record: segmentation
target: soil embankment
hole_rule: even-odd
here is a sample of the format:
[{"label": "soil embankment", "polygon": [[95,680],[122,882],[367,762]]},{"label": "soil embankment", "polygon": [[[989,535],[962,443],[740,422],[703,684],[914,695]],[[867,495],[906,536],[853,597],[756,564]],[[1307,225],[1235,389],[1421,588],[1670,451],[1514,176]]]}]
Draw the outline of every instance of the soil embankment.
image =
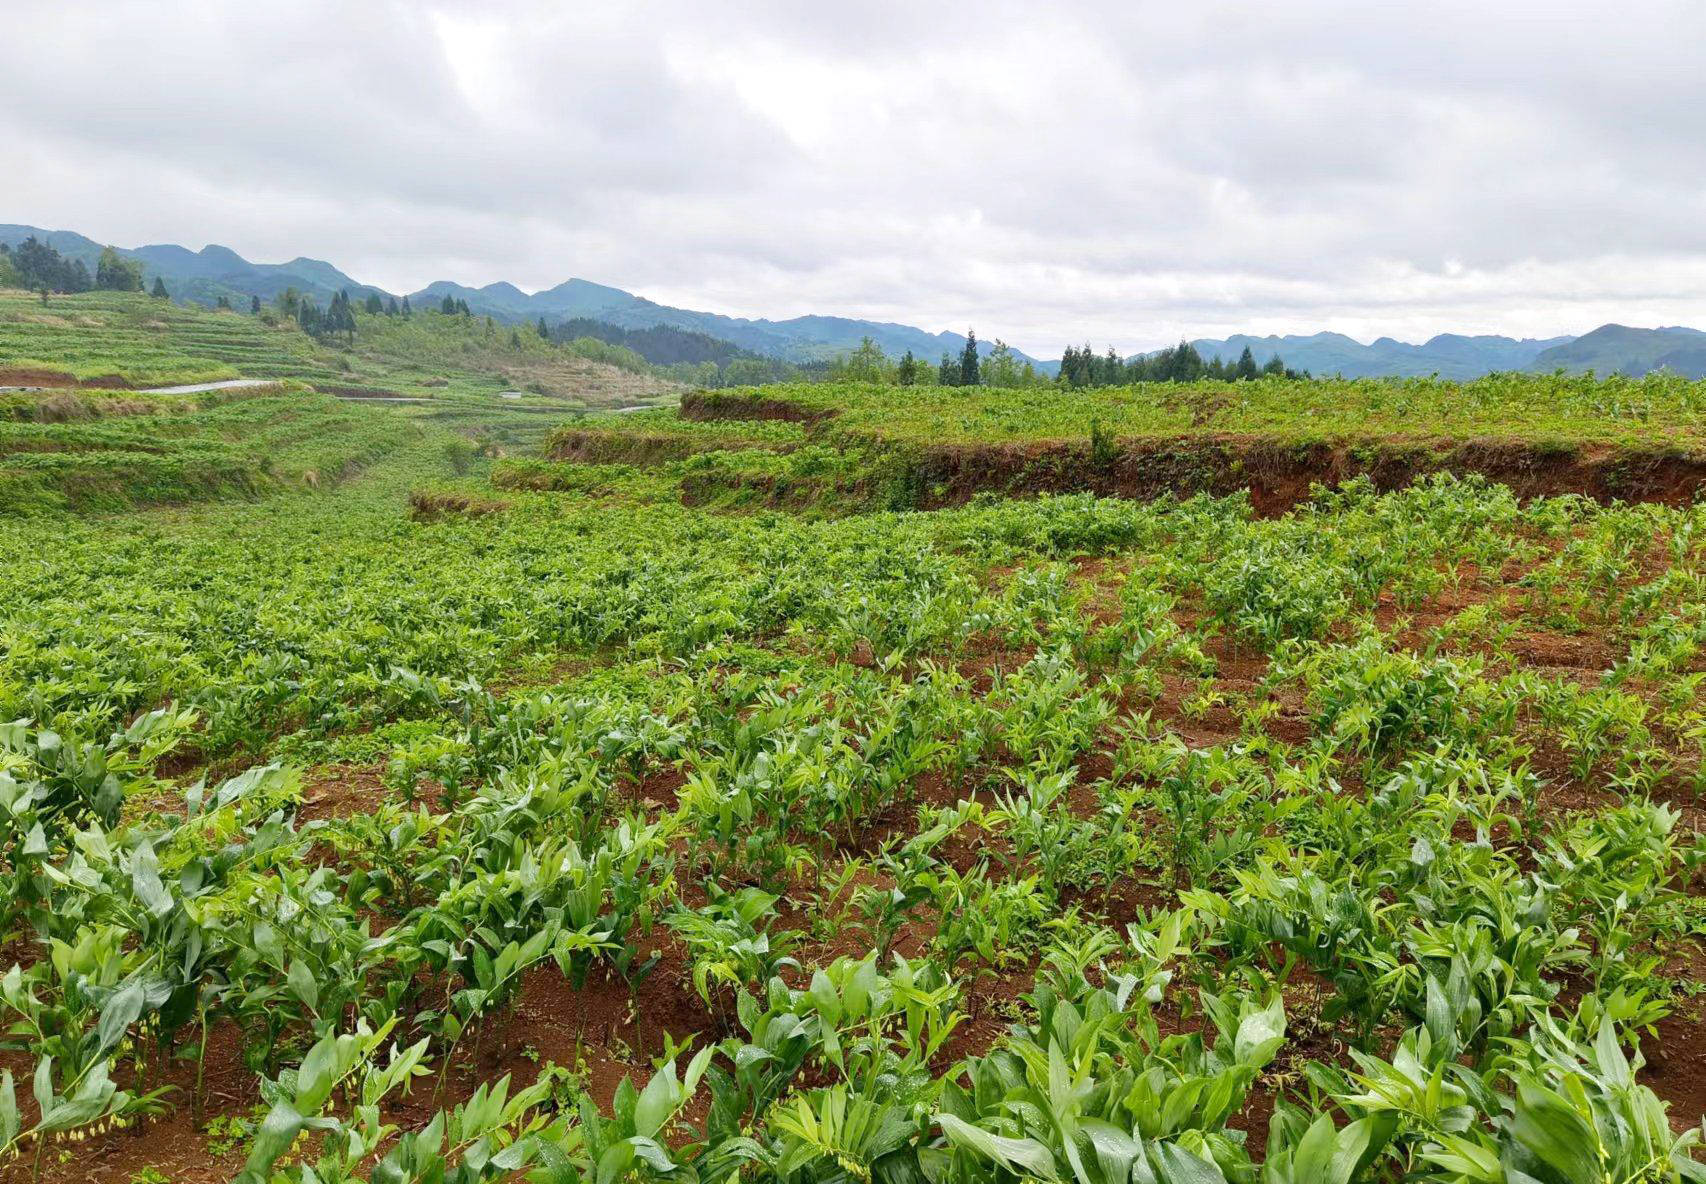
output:
[{"label": "soil embankment", "polygon": [[944,445],[921,449],[914,461],[923,507],[958,505],[985,491],[1011,496],[1077,492],[1136,498],[1247,490],[1258,513],[1281,513],[1308,499],[1315,484],[1334,487],[1364,475],[1382,490],[1402,488],[1435,472],[1478,477],[1507,486],[1522,497],[1580,494],[1604,502],[1615,500],[1688,504],[1706,487],[1706,454],[1661,447],[1586,445],[1579,447],[1515,440],[1295,444],[1257,437],[1225,436],[1119,442],[1098,455],[1086,445]]}]

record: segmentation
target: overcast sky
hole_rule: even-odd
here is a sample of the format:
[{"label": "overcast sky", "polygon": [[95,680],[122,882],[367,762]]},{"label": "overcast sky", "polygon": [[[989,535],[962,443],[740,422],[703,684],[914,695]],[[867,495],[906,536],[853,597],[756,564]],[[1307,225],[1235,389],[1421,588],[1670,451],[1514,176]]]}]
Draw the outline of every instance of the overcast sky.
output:
[{"label": "overcast sky", "polygon": [[122,245],[220,242],[259,262],[311,255],[394,291],[445,278],[478,285],[505,278],[530,291],[577,275],[678,305],[752,317],[834,313],[979,332],[1047,357],[1084,338],[1130,350],[1189,336],[1326,330],[1416,340],[1444,330],[1546,336],[1605,323],[1706,325],[1706,2],[1518,3],[1096,3],[935,4],[914,0],[771,3],[501,2],[5,0],[6,64],[0,71],[0,219],[73,230]]}]

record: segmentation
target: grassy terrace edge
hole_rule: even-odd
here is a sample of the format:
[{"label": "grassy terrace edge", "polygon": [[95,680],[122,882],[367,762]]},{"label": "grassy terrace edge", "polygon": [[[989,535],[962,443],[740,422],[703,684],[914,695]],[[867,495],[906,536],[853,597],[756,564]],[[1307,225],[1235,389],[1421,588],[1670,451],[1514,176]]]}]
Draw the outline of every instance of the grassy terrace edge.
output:
[{"label": "grassy terrace edge", "polygon": [[825,450],[860,459],[831,463],[837,493],[860,504],[929,509],[962,504],[981,494],[1008,496],[1077,492],[1126,497],[1247,490],[1260,512],[1278,512],[1305,500],[1316,483],[1333,487],[1364,476],[1378,489],[1398,489],[1431,472],[1481,476],[1526,496],[1578,493],[1601,500],[1689,502],[1706,483],[1705,384],[1665,375],[1607,380],[1565,376],[1497,375],[1467,383],[1413,380],[1159,384],[1080,391],[817,385],[688,394],[677,411],[588,418],[551,435],[547,456],[574,464],[685,465],[684,497],[703,504],[727,488],[779,504],[797,504],[802,478],[823,479]]}]

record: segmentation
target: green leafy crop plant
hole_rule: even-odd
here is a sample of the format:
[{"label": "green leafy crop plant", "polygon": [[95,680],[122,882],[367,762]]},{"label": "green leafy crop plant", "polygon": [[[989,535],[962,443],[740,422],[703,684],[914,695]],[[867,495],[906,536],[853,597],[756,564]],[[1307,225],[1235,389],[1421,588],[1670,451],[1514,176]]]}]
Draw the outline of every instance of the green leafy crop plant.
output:
[{"label": "green leafy crop plant", "polygon": [[[669,471],[637,465],[580,485],[508,481],[490,513],[411,515],[411,490],[490,494],[485,456],[452,473],[442,430],[423,420],[340,484],[160,510],[0,519],[0,870],[6,878],[0,1138],[12,1174],[74,1179],[84,1152],[158,1151],[173,1110],[244,1133],[206,1166],[247,1181],[870,1181],[1585,1182],[1699,1179],[1685,1090],[1644,1058],[1704,1026],[1685,982],[1706,926],[1696,790],[1706,718],[1695,667],[1706,623],[1701,509],[1520,498],[1488,481],[1438,476],[1393,493],[1351,480],[1288,513],[1259,513],[1249,496],[981,498],[951,510],[810,515],[678,503]],[[844,482],[830,443],[894,407],[890,396],[826,387],[785,394],[838,414],[751,432],[765,458],[668,461],[703,472]],[[1598,429],[1607,414],[1565,378],[1460,386],[1406,384],[1406,399],[1468,423],[1519,406]],[[993,426],[1018,438],[1090,409],[926,391],[885,429],[899,434],[948,407],[947,436]],[[1178,414],[1158,391],[1092,393],[1099,434]],[[1692,388],[1651,379],[1652,418],[1691,416]],[[1278,395],[1255,383],[1218,415],[1278,414]]]}]

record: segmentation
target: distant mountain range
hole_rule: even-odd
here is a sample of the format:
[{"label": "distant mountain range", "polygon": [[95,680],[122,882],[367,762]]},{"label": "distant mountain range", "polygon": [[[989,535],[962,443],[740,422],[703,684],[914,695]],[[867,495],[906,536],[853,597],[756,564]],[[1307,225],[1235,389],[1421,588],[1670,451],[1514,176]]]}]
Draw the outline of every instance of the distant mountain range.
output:
[{"label": "distant mountain range", "polygon": [[[967,338],[953,332],[931,333],[911,326],[841,317],[806,316],[784,320],[753,320],[660,305],[617,288],[572,278],[556,287],[529,294],[504,281],[478,288],[440,280],[407,295],[416,306],[438,305],[445,296],[466,301],[471,312],[511,323],[544,319],[551,323],[582,317],[629,330],[662,325],[706,334],[756,354],[801,362],[832,357],[857,347],[863,337],[870,336],[892,357],[909,351],[933,364],[943,352],[959,354]],[[401,296],[360,282],[323,261],[300,257],[283,264],[252,264],[228,248],[212,244],[197,252],[178,245],[154,245],[118,251],[142,264],[147,285],[158,275],[176,298],[212,305],[222,295],[237,303],[255,295],[269,300],[290,286],[324,304],[340,289],[358,299],[373,291],[384,297]],[[71,259],[82,259],[93,272],[103,244],[76,233],[0,223],[0,241],[13,246],[32,235]],[[985,354],[992,345],[980,342]]]},{"label": "distant mountain range", "polygon": [[1686,328],[1635,329],[1609,324],[1581,337],[1564,336],[1542,339],[1442,334],[1418,345],[1383,337],[1367,346],[1339,333],[1257,337],[1239,334],[1223,339],[1197,339],[1191,343],[1203,357],[1235,360],[1247,346],[1259,365],[1277,354],[1289,366],[1319,375],[1342,374],[1347,377],[1426,376],[1465,380],[1494,371],[1579,372],[1592,369],[1601,374],[1620,373],[1635,376],[1666,367],[1691,378],[1706,377],[1706,333]]},{"label": "distant mountain range", "polygon": [[[1527,370],[1641,374],[1665,367],[1691,378],[1706,377],[1706,332],[1679,327],[1644,329],[1608,324],[1585,335],[1537,339],[1443,334],[1417,345],[1384,337],[1365,345],[1338,333],[1194,340],[1199,354],[1233,360],[1248,346],[1259,364],[1278,354],[1288,366],[1318,375],[1475,377],[1493,371]],[[407,295],[416,306],[437,306],[445,296],[466,301],[471,311],[506,322],[587,320],[631,331],[663,326],[709,336],[754,354],[800,362],[826,358],[854,349],[868,335],[893,358],[909,350],[928,363],[964,348],[965,336],[950,332],[932,333],[908,325],[830,316],[805,316],[783,320],[747,319],[662,305],[622,290],[581,279],[529,294],[503,281],[478,288],[440,280]],[[119,250],[142,264],[147,284],[160,276],[175,298],[212,305],[222,295],[235,304],[257,295],[267,300],[292,287],[325,303],[340,289],[359,299],[370,293],[401,296],[358,281],[323,261],[300,257],[283,264],[253,264],[225,246],[209,245],[199,251],[168,244]],[[32,235],[94,270],[103,245],[78,233],[0,224],[0,241],[13,246]],[[1040,361],[1038,368],[1053,374],[1057,361]]]},{"label": "distant mountain range", "polygon": [[1347,377],[1440,375],[1449,378],[1469,378],[1497,370],[1526,370],[1544,350],[1572,341],[1570,337],[1516,340],[1508,337],[1444,334],[1418,345],[1383,337],[1367,346],[1339,333],[1324,332],[1319,334],[1257,337],[1239,334],[1223,339],[1199,339],[1191,342],[1204,359],[1218,356],[1232,362],[1248,347],[1259,365],[1278,354],[1288,366],[1318,375],[1342,374]]}]

